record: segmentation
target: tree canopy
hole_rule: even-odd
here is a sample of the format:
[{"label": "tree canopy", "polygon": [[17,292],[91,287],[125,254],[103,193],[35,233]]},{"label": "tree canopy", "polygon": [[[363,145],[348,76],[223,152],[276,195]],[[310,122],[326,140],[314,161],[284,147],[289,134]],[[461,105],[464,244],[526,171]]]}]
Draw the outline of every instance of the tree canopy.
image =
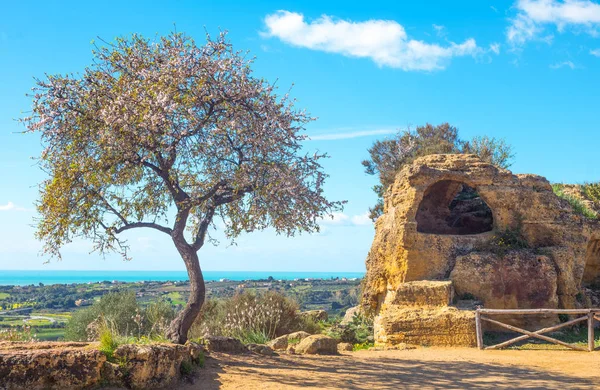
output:
[{"label": "tree canopy", "polygon": [[[119,40],[93,51],[94,63],[80,75],[48,75],[33,88],[33,111],[23,121],[29,132],[39,133],[45,147],[38,162],[49,177],[41,183],[37,235],[45,244],[44,251],[51,256],[60,256],[60,248],[77,237],[92,240],[100,253],[117,251],[127,258],[128,245],[118,234],[134,228],[151,228],[171,236],[187,267],[191,282],[203,285],[196,252],[203,246],[215,217],[223,218],[226,238],[234,239],[242,233],[272,227],[277,233],[291,235],[301,231],[318,231],[320,218],[341,208],[342,203],[329,201],[324,197],[323,187],[326,176],[320,164],[324,154],[301,154],[304,126],[313,119],[305,111],[296,109],[290,95],[277,96],[274,85],[252,75],[252,60],[232,48],[224,33],[200,47],[185,34],[173,33],[154,42],[137,35]],[[197,296],[200,306],[205,298]]]},{"label": "tree canopy", "polygon": [[508,168],[512,163],[514,156],[511,146],[502,139],[498,139],[485,136],[477,136],[469,141],[464,141],[459,138],[458,129],[447,122],[436,126],[429,124],[419,126],[414,130],[408,129],[397,133],[393,138],[375,141],[373,145],[368,150],[370,158],[362,162],[367,174],[379,176],[380,184],[374,186],[373,191],[378,195],[378,200],[375,206],[370,209],[370,217],[374,222],[383,212],[383,196],[385,192],[394,181],[402,167],[413,162],[416,158],[432,154],[441,154],[456,153],[475,154],[484,160],[502,168]]}]

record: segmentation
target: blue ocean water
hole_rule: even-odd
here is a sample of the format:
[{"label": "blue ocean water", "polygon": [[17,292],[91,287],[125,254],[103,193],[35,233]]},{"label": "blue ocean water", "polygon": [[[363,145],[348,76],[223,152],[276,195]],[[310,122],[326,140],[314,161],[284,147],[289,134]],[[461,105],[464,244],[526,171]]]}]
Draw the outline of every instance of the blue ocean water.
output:
[{"label": "blue ocean water", "polygon": [[[144,281],[181,281],[188,280],[187,272],[183,271],[81,271],[44,270],[0,270],[0,285],[28,285],[42,283],[46,285],[96,282],[107,281],[133,282]],[[364,272],[284,272],[254,271],[250,272],[240,271],[204,271],[203,274],[206,281],[213,281],[223,279],[236,280],[234,281],[265,279],[271,276],[278,280],[289,280],[310,278],[315,279],[344,278],[360,278],[364,277]]]}]

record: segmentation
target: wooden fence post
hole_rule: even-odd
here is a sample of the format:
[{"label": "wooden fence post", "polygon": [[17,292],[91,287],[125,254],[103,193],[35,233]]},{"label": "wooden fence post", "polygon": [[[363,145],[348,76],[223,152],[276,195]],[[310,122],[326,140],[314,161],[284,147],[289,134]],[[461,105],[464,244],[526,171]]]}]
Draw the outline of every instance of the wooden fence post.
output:
[{"label": "wooden fence post", "polygon": [[475,318],[476,322],[476,329],[477,345],[478,349],[482,350],[484,348],[483,341],[483,334],[481,320],[481,314],[479,310],[478,311],[477,309]]},{"label": "wooden fence post", "polygon": [[595,347],[594,332],[594,312],[590,312],[589,314],[588,312],[588,349],[590,352],[594,351]]}]

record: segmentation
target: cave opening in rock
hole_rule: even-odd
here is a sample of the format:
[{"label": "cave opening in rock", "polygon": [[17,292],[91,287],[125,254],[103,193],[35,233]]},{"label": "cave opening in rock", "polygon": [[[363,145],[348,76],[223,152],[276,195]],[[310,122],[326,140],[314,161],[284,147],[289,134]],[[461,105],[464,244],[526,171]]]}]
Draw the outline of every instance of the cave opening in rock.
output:
[{"label": "cave opening in rock", "polygon": [[600,288],[600,239],[595,240],[590,240],[587,247],[585,262],[585,266],[583,280],[584,285],[592,286],[597,289]]},{"label": "cave opening in rock", "polygon": [[462,182],[450,180],[444,180],[434,184],[427,189],[419,206],[416,217],[417,225],[417,231],[424,233],[457,235],[478,234],[493,230],[493,215],[492,211],[475,189]]}]

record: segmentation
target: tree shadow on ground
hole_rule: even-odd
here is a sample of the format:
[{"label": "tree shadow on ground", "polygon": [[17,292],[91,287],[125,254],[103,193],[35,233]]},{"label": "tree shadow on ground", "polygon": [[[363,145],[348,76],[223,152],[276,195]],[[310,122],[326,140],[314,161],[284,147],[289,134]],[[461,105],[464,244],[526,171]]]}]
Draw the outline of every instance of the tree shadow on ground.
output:
[{"label": "tree shadow on ground", "polygon": [[224,370],[230,378],[239,376],[241,389],[245,380],[249,384],[253,381],[275,388],[282,387],[305,387],[335,389],[370,389],[415,388],[463,389],[467,388],[534,389],[576,389],[597,388],[600,384],[589,379],[574,377],[527,367],[463,361],[452,362],[444,361],[422,361],[414,359],[398,359],[379,357],[372,360],[356,360],[346,355],[328,358],[296,357],[283,356],[277,357],[251,357],[245,356],[218,358],[214,361],[219,367],[219,371],[197,381],[200,389],[219,389],[219,377]]}]

